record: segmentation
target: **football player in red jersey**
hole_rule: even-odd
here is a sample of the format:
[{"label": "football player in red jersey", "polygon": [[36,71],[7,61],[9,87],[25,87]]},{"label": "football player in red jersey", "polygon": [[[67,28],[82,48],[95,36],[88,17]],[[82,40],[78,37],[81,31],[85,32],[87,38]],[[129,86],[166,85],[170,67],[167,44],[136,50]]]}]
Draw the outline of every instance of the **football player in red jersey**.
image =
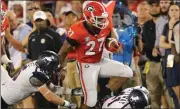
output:
[{"label": "football player in red jersey", "polygon": [[[112,26],[108,18],[108,14],[104,5],[99,2],[95,1],[92,1],[87,3],[85,7],[83,9],[83,15],[85,20],[76,23],[70,27],[67,33],[68,36],[64,44],[59,52],[60,62],[61,63],[63,63],[65,58],[66,57],[68,52],[74,49],[77,51],[77,69],[80,75],[80,79],[82,87],[84,94],[84,105],[82,105],[82,108],[89,107],[93,107],[96,105],[97,99],[97,81],[99,76],[102,77],[110,77],[112,76],[117,77],[121,77],[119,84],[120,86],[124,84],[129,78],[133,76],[133,73],[131,69],[127,66],[123,64],[113,60],[105,59],[107,58],[102,58],[102,53],[104,45],[108,50],[109,50],[113,52],[122,52],[122,48],[120,43],[118,43],[116,39],[111,37],[113,33],[112,34],[113,31]],[[108,86],[107,84],[107,88],[111,88]],[[63,68],[63,66],[60,67]]]}]

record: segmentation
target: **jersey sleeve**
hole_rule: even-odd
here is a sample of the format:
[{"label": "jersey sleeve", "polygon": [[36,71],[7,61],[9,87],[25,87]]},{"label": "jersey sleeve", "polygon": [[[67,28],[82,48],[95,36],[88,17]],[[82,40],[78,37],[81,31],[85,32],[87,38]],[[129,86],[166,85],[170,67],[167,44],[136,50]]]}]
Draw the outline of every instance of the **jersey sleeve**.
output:
[{"label": "jersey sleeve", "polygon": [[77,35],[77,31],[81,31],[79,30],[77,30],[72,27],[70,27],[67,31],[67,39],[66,37],[67,42],[73,46],[77,46],[78,45],[80,41],[80,37]]}]

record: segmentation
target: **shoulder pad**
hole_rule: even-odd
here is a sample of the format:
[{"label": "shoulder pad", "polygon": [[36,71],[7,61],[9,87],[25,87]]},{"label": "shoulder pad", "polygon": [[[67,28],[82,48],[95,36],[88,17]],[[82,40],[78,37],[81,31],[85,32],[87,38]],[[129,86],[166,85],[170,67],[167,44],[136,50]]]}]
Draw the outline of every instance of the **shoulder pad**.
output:
[{"label": "shoulder pad", "polygon": [[34,86],[38,86],[38,87],[43,85],[44,83],[40,81],[40,80],[33,76],[31,76],[29,80],[32,85]]},{"label": "shoulder pad", "polygon": [[29,80],[31,84],[37,86],[37,85],[40,86],[48,82],[49,81],[49,77],[45,75],[45,74],[41,72],[36,71],[34,72],[33,73],[33,74],[30,78]]}]

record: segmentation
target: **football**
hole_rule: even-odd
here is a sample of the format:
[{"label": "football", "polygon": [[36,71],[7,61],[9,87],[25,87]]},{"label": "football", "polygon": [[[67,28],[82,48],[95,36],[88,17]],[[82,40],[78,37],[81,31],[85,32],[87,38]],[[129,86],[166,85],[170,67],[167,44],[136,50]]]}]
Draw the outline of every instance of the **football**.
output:
[{"label": "football", "polygon": [[111,52],[116,53],[122,53],[122,44],[115,39],[113,38],[108,38],[106,44],[106,49]]}]

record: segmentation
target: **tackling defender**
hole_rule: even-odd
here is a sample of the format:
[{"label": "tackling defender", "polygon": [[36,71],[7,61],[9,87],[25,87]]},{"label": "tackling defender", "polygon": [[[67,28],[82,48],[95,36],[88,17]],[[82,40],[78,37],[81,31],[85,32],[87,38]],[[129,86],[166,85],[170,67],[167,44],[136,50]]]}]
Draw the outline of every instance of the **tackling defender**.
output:
[{"label": "tackling defender", "polygon": [[53,85],[51,82],[51,75],[52,77],[53,73],[57,73],[57,71],[59,63],[58,55],[55,53],[51,51],[44,51],[46,52],[42,52],[37,60],[29,63],[22,67],[18,73],[12,78],[10,78],[7,71],[2,67],[1,68],[1,100],[2,108],[5,109],[10,105],[16,104],[28,97],[33,93],[38,91],[49,101],[58,105],[60,105],[71,108],[75,108],[77,106],[61,98],[51,91],[55,90],[58,94],[70,94],[75,95],[81,90],[79,89],[65,89],[61,87]]}]

